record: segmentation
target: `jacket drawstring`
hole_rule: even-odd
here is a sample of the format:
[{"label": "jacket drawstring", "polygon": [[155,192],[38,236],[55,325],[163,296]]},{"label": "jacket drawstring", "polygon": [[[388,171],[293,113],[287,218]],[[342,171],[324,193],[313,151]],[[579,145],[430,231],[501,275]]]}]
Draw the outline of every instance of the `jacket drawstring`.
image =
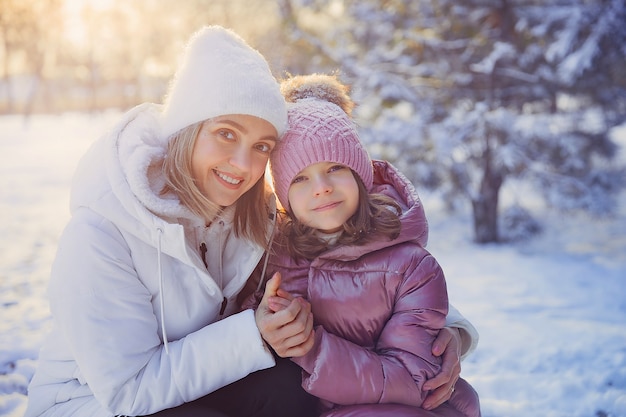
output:
[{"label": "jacket drawstring", "polygon": [[161,324],[162,336],[166,354],[170,355],[169,354],[168,340],[166,331],[165,320],[165,309],[164,305],[163,284],[164,286],[163,279],[162,267],[161,254],[161,237],[164,231],[160,228],[157,228],[157,268],[159,280],[159,294],[160,308]]}]

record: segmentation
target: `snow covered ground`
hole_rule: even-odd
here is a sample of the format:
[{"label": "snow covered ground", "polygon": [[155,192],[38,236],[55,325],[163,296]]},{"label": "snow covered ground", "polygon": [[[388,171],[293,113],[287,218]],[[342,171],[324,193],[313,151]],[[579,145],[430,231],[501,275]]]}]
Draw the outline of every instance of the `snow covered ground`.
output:
[{"label": "snow covered ground", "polygon": [[[619,217],[612,219],[595,220],[584,215],[566,216],[543,209],[544,234],[530,241],[513,245],[475,246],[471,241],[470,216],[466,214],[451,216],[445,213],[435,197],[422,192],[431,226],[429,248],[446,271],[452,301],[479,330],[481,337],[477,351],[463,363],[463,375],[479,392],[484,417],[626,417],[626,196],[622,196]],[[95,138],[117,118],[116,113],[95,116],[71,114],[60,116],[37,116],[26,124],[20,116],[0,116],[0,307],[0,416],[22,417],[27,402],[26,389],[37,363],[38,350],[50,325],[46,291],[49,268],[54,256],[56,241],[68,217],[69,183],[78,158]],[[626,128],[619,133],[619,142],[626,147]]]}]

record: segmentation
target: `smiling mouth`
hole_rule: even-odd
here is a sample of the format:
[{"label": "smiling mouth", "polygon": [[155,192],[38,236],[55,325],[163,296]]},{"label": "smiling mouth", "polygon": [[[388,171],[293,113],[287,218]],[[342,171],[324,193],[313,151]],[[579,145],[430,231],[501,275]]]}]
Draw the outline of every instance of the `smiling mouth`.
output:
[{"label": "smiling mouth", "polygon": [[244,181],[240,179],[236,179],[216,170],[213,170],[216,175],[221,179],[226,182],[233,185],[238,185]]},{"label": "smiling mouth", "polygon": [[313,210],[316,211],[322,211],[334,208],[340,204],[342,202],[329,202],[331,203],[327,203],[314,208]]}]

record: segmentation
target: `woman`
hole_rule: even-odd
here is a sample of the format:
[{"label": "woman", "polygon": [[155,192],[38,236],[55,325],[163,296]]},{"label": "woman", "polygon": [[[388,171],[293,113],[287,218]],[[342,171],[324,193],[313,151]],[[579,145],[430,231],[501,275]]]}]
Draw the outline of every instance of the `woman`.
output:
[{"label": "woman", "polygon": [[268,344],[278,356],[298,356],[310,348],[311,314],[307,303],[293,302],[290,312],[278,319],[247,311],[235,314],[235,299],[264,252],[275,213],[265,190],[264,173],[268,158],[286,124],[286,108],[277,83],[263,57],[234,33],[219,27],[207,27],[192,37],[163,107],[147,103],[128,112],[111,132],[94,144],[79,165],[72,188],[71,201],[72,218],[61,236],[49,284],[53,329],[40,354],[39,366],[29,388],[29,404],[25,416],[137,416],[141,415],[214,416],[270,416],[307,415],[309,398],[298,385],[290,363],[285,360],[278,367]]}]

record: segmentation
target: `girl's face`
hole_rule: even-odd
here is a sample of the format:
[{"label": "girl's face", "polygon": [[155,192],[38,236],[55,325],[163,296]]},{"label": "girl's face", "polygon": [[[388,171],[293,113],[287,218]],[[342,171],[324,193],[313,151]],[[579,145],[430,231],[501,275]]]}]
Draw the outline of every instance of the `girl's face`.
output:
[{"label": "girl's face", "polygon": [[244,193],[254,186],[264,173],[269,155],[275,146],[277,139],[277,132],[271,123],[263,119],[248,115],[224,115],[204,122],[198,134],[192,153],[192,174],[197,185],[204,195],[212,202],[223,207],[231,205],[237,201]]},{"label": "girl's face", "polygon": [[320,162],[308,166],[296,175],[290,186],[288,194],[289,203],[294,216],[302,223],[326,233],[333,233],[339,231],[347,220],[354,215],[358,208],[359,194],[358,186],[350,168],[340,164],[328,162]]}]

